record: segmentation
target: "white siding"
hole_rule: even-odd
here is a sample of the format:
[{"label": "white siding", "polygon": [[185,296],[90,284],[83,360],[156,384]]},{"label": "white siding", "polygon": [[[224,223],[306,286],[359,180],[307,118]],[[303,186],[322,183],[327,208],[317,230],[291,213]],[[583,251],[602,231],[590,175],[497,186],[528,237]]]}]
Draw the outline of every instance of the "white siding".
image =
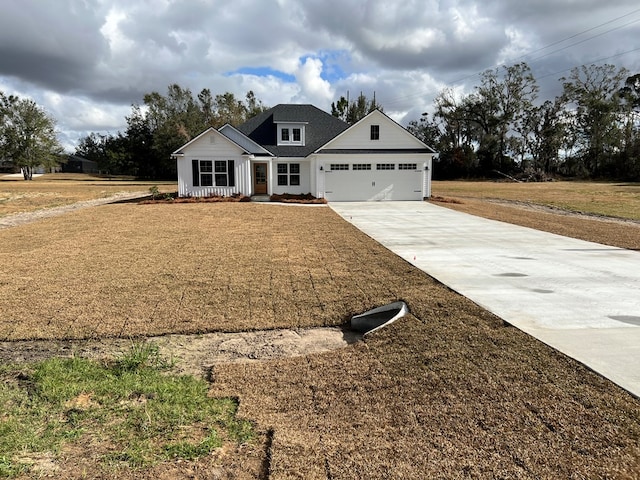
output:
[{"label": "white siding", "polygon": [[[211,130],[183,148],[183,156],[177,158],[178,184],[178,192],[180,197],[195,196],[211,196],[215,195],[228,196],[239,193],[251,196],[251,181],[250,162],[247,155],[243,155],[244,151],[224,136],[215,130]],[[193,186],[192,159],[202,160],[234,160],[235,187],[211,187]]]},{"label": "white siding", "polygon": [[[425,148],[422,143],[402,127],[390,119],[380,112],[375,111],[357,123],[323,147],[323,149],[392,149]],[[371,140],[371,125],[379,125],[379,140]]]}]

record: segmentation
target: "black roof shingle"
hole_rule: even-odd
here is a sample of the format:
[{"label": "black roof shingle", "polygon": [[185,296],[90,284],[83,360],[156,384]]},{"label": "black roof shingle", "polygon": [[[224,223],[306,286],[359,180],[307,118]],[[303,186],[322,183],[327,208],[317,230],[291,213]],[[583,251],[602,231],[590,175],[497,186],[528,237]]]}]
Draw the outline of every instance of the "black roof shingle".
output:
[{"label": "black roof shingle", "polygon": [[[250,119],[241,125],[237,129],[255,142],[259,144],[276,156],[281,157],[306,157],[335,137],[347,129],[350,125],[310,104],[280,104]],[[277,123],[288,123],[305,123],[305,146],[277,146]]]}]

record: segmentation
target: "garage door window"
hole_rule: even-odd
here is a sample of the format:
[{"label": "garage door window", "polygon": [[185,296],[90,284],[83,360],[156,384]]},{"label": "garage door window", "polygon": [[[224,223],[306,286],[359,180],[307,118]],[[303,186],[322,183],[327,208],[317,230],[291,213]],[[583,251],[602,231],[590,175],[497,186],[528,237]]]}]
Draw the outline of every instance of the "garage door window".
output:
[{"label": "garage door window", "polygon": [[359,170],[357,171],[367,170],[371,170],[371,164],[353,164],[353,170]]},{"label": "garage door window", "polygon": [[296,163],[286,164],[288,163],[278,163],[277,166],[277,182],[279,186],[300,186],[300,164]]},{"label": "garage door window", "polygon": [[399,164],[398,167],[399,170],[416,170],[417,168],[417,164],[413,163],[414,164]]},{"label": "garage door window", "polygon": [[349,164],[330,164],[330,170],[334,171],[337,170],[349,170]]},{"label": "garage door window", "polygon": [[395,170],[395,164],[376,164],[376,170]]}]

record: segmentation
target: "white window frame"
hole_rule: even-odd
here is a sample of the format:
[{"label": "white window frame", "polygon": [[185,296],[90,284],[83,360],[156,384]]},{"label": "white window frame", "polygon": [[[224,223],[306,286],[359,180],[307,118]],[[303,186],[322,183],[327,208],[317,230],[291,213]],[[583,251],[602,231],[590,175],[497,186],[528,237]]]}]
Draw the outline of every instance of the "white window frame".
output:
[{"label": "white window frame", "polygon": [[[199,163],[200,186],[205,187],[210,187],[215,186],[214,179],[214,174],[213,170],[214,168],[214,164],[213,160],[200,160]],[[206,177],[207,181],[204,181]]]},{"label": "white window frame", "polygon": [[301,123],[279,123],[277,130],[277,146],[305,146],[305,124]]},{"label": "white window frame", "polygon": [[300,186],[301,177],[300,170],[300,163],[276,163],[277,186]]},{"label": "white window frame", "polygon": [[229,172],[228,170],[229,164],[227,160],[214,160],[214,181],[216,186],[229,186]]},{"label": "white window frame", "polygon": [[192,163],[193,187],[235,187],[235,161],[231,159],[226,160],[216,159],[192,159]]}]

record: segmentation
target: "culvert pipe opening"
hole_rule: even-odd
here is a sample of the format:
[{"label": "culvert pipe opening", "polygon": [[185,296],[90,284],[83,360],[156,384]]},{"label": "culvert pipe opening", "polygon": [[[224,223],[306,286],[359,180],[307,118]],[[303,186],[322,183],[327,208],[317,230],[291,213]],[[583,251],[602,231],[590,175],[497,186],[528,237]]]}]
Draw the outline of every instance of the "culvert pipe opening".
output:
[{"label": "culvert pipe opening", "polygon": [[384,327],[389,324],[409,313],[409,309],[405,302],[401,301],[397,301],[368,311],[358,315],[351,317],[351,329],[359,333],[367,334]]}]

